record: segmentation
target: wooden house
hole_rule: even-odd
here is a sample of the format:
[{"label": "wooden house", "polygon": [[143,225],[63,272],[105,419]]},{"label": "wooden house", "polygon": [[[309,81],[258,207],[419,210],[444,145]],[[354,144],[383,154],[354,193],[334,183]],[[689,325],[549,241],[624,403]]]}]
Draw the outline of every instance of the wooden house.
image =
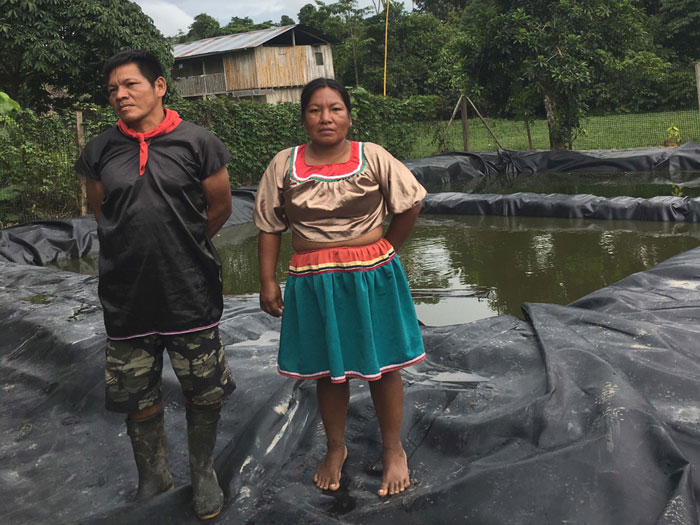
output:
[{"label": "wooden house", "polygon": [[219,95],[251,98],[268,103],[287,101],[298,103],[302,87],[310,80],[320,77],[334,77],[333,63],[330,42],[311,33],[309,29],[297,24],[257,31],[221,36],[175,45],[173,51],[175,59],[172,75],[182,97],[203,97]]}]

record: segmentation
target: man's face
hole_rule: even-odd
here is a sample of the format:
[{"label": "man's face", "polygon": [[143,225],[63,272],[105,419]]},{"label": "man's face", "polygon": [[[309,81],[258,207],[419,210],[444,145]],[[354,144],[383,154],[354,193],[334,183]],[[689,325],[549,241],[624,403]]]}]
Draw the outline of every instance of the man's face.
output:
[{"label": "man's face", "polygon": [[108,87],[109,101],[118,116],[131,128],[139,132],[145,132],[157,126],[163,119],[162,98],[167,90],[164,77],[158,77],[153,86],[141,73],[136,63],[129,63],[117,67],[109,74]]}]

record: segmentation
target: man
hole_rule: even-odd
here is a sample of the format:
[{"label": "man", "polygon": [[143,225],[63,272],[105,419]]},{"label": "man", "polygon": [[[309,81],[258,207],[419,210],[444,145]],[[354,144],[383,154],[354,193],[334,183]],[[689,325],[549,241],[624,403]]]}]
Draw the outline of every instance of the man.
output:
[{"label": "man", "polygon": [[137,499],[149,498],[172,488],[164,429],[161,385],[162,353],[166,347],[187,401],[188,444],[194,511],[203,520],[219,515],[225,499],[213,469],[212,455],[222,400],[235,389],[217,327],[223,308],[220,260],[210,239],[231,214],[231,195],[226,165],[232,158],[223,143],[210,132],[180,119],[177,113],[162,106],[167,87],[160,62],[150,53],[141,49],[118,52],[105,63],[103,70],[110,102],[119,119],[117,125],[89,142],[76,164],[76,171],[87,179],[87,196],[98,223],[98,236],[100,241],[99,294],[108,338],[105,369],[107,410],[129,413],[126,421],[139,475]]}]

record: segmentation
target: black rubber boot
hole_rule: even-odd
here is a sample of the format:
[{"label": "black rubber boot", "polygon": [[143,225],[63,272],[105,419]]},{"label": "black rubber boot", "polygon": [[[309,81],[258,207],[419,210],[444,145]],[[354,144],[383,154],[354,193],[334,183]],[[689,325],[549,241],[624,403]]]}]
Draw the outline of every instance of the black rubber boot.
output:
[{"label": "black rubber boot", "polygon": [[164,424],[163,411],[145,419],[137,420],[126,420],[127,432],[130,437],[139,476],[139,481],[136,499],[141,500],[149,498],[171,489],[173,485],[172,476],[168,470],[168,455]]},{"label": "black rubber boot", "polygon": [[188,442],[190,470],[193,492],[193,507],[196,515],[203,520],[212,518],[218,515],[223,507],[224,496],[213,467],[213,451],[216,440],[217,427],[220,416],[220,403],[209,407],[187,405]]}]

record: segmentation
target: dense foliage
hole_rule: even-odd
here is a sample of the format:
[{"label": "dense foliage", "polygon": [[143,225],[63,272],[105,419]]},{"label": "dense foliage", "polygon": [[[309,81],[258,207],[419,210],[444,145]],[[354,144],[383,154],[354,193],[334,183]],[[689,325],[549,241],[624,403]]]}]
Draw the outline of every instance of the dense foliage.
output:
[{"label": "dense foliage", "polygon": [[[583,116],[605,112],[638,112],[689,107],[694,103],[695,91],[691,60],[700,59],[699,28],[700,0],[525,0],[421,0],[414,3],[416,10],[407,13],[399,2],[390,4],[387,93],[399,97],[420,94],[434,94],[455,100],[460,93],[468,95],[490,116],[530,121],[545,116],[549,122],[551,148],[569,146],[580,131]],[[321,30],[342,43],[334,47],[335,74],[347,84],[361,86],[373,93],[382,93],[384,78],[384,14],[358,8],[356,0],[339,0],[330,4],[317,0],[299,10],[299,22]]]},{"label": "dense foliage", "polygon": [[571,142],[583,116],[590,106],[593,85],[605,81],[609,71],[620,71],[623,61],[641,62],[646,68],[659,66],[651,49],[651,41],[644,29],[643,13],[636,8],[631,0],[570,0],[563,2],[556,0],[530,0],[524,1],[500,0],[496,2],[473,3],[463,11],[460,23],[462,29],[450,43],[455,59],[461,66],[456,73],[456,83],[463,91],[487,94],[507,107],[515,101],[526,112],[543,107],[550,129],[550,147],[560,149]]},{"label": "dense foliage", "polygon": [[101,73],[102,64],[114,53],[125,48],[145,48],[157,55],[167,71],[173,61],[170,46],[137,4],[126,0],[0,0],[0,47],[2,54],[0,65],[0,87],[23,106],[41,110],[51,106],[68,106],[79,100],[90,100],[105,103],[106,94]]},{"label": "dense foliage", "polygon": [[[372,0],[372,7],[360,8],[358,0],[314,1],[301,7],[296,19],[337,43],[333,47],[335,74],[347,85],[381,95],[385,84],[384,55],[388,54],[386,89],[389,96],[404,99],[420,95],[438,96],[443,106],[453,104],[461,94],[468,95],[487,116],[530,122],[538,118],[548,119],[551,148],[567,147],[582,130],[583,115],[670,110],[694,106],[696,98],[692,61],[700,59],[700,0],[417,0],[409,12],[398,0],[389,4],[388,46],[385,50],[385,0]],[[249,17],[234,17],[225,25],[206,13],[198,14],[187,33],[165,40],[136,4],[125,0],[0,0],[0,38],[4,59],[0,64],[0,87],[25,107],[40,111],[52,107],[70,107],[76,100],[104,102],[99,70],[103,60],[118,48],[145,47],[154,50],[168,70],[172,60],[168,44],[294,23],[293,17],[284,15],[279,22],[256,23]]]}]

